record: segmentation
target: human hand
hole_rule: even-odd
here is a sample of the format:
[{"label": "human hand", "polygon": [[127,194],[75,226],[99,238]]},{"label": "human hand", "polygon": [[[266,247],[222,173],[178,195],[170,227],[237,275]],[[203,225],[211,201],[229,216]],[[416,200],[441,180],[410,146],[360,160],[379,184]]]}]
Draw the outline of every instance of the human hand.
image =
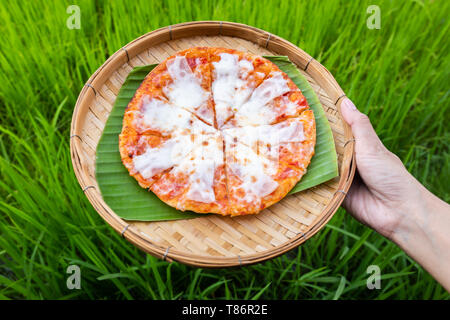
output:
[{"label": "human hand", "polygon": [[400,159],[383,145],[373,128],[368,117],[359,111],[348,98],[344,98],[341,105],[341,110],[344,120],[351,126],[355,139],[355,153],[357,169],[357,174],[349,191],[344,201],[344,207],[358,220],[388,238],[392,238],[393,234],[398,227],[405,214],[410,211],[411,206],[417,205],[423,196],[422,189],[417,181],[406,169]]},{"label": "human hand", "polygon": [[357,173],[343,204],[346,209],[358,220],[394,242],[429,272],[450,292],[450,206],[435,196],[419,183],[406,169],[399,158],[388,150],[382,143],[376,134],[368,117],[360,112],[348,98],[344,98],[341,104],[341,112],[344,119],[351,127],[355,140],[355,154],[357,169]]}]

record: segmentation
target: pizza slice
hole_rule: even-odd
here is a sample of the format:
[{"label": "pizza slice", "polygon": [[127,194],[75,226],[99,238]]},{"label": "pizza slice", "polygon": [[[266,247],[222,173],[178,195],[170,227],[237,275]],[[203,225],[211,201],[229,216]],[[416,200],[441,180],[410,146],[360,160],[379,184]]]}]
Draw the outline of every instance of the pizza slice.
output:
[{"label": "pizza slice", "polygon": [[211,126],[207,125],[193,114],[181,108],[174,106],[167,101],[152,97],[148,95],[143,95],[139,104],[135,104],[132,109],[127,109],[124,116],[124,126],[132,127],[136,130],[138,134],[151,134],[165,136],[169,136],[175,134],[183,134],[207,132],[213,132],[216,130]]},{"label": "pizza slice", "polygon": [[162,63],[150,73],[151,80],[160,90],[170,103],[193,113],[200,119],[212,126],[214,125],[214,105],[211,93],[211,74],[208,48],[198,47],[182,51],[174,56],[169,58]]},{"label": "pizza slice", "polygon": [[280,175],[284,175],[288,174],[297,176],[298,180],[304,175],[314,153],[314,149],[316,138],[316,132],[314,115],[312,110],[305,110],[299,117],[291,118],[273,125],[265,126],[261,126],[257,141],[252,140],[252,148],[257,150],[258,155],[266,157],[272,161],[276,161],[278,165]]},{"label": "pizza slice", "polygon": [[297,118],[292,118],[274,125],[267,125],[251,127],[245,127],[223,130],[226,144],[226,153],[227,177],[229,197],[229,211],[231,215],[255,213],[280,200],[290,191],[306,172],[307,167],[314,153],[315,137],[315,122],[312,110],[307,110]]},{"label": "pizza slice", "polygon": [[[289,119],[274,125],[281,132],[279,136],[285,136],[287,139],[280,139],[278,151],[279,166],[295,168],[300,172],[299,180],[306,172],[308,166],[315,152],[316,134],[316,125],[313,110],[306,110],[296,118]],[[266,156],[270,156],[270,152],[269,147],[263,145],[258,149],[259,153]]]},{"label": "pizza slice", "polygon": [[135,177],[136,179],[143,188],[148,188],[159,178],[160,174],[176,165],[190,153],[196,144],[191,134],[182,134],[171,137],[164,137],[153,135],[143,135],[139,134],[132,128],[127,128],[120,133],[119,144],[119,148],[122,161],[125,166],[129,171],[131,176]]},{"label": "pizza slice", "polygon": [[133,159],[144,154],[147,148],[155,148],[163,144],[166,139],[162,137],[158,136],[151,136],[153,135],[144,136],[137,134],[136,131],[131,128],[128,128],[123,130],[120,136],[119,144],[119,148],[122,161],[124,165],[128,170],[130,175],[134,177],[138,182],[140,186],[144,188],[148,188],[154,182],[155,176],[150,177],[144,176],[136,169],[134,164]]},{"label": "pizza slice", "polygon": [[172,206],[180,210],[192,210],[199,213],[207,213],[211,212],[225,215],[227,212],[227,207],[228,203],[222,139],[219,133],[205,134],[190,154],[175,167],[171,170],[163,174],[160,179],[151,186],[151,190],[162,200]]},{"label": "pizza slice", "polygon": [[179,108],[171,104],[164,98],[156,98],[149,95],[144,95],[138,104],[133,105],[133,109],[128,107],[124,115],[124,124],[134,128],[140,134],[152,134],[164,136],[169,136],[175,132],[178,131],[188,130],[190,128],[195,116],[191,113],[181,108]]},{"label": "pizza slice", "polygon": [[252,93],[270,73],[272,67],[271,62],[259,56],[241,52],[232,49],[218,48],[211,48],[210,53],[212,80],[212,92],[215,104],[215,112],[217,123],[217,127],[221,128],[248,99]]},{"label": "pizza slice", "polygon": [[223,128],[243,127],[248,126],[274,124],[289,118],[296,117],[304,110],[308,108],[306,99],[298,88],[286,74],[273,65],[272,70],[269,75],[252,93],[246,102],[236,110],[234,116]]},{"label": "pizza slice", "polygon": [[275,200],[277,192],[285,182],[283,181],[276,181],[275,177],[277,170],[273,162],[268,159],[259,156],[249,147],[232,139],[228,136],[225,136],[226,149],[226,172],[228,191],[228,214],[232,216],[256,213],[263,209]]}]

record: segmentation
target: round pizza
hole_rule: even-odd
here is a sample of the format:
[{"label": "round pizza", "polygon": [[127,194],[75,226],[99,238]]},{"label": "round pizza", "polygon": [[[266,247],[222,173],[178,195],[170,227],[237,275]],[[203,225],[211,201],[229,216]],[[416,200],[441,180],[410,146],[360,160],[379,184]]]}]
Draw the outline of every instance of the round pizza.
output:
[{"label": "round pizza", "polygon": [[149,189],[167,204],[180,210],[187,210],[199,213],[214,213],[233,216],[257,213],[282,199],[298,182],[305,173],[314,153],[316,134],[314,114],[301,92],[291,79],[274,64],[260,56],[224,48],[197,47],[182,51],[166,59],[149,73],[136,92],[125,111],[122,131],[119,138],[119,145],[122,162],[141,187]]}]

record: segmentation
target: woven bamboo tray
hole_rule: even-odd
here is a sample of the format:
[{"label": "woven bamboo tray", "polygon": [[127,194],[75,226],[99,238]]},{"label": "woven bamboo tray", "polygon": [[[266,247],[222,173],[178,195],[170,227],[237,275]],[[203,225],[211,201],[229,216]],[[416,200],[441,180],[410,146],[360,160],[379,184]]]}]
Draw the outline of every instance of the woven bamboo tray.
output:
[{"label": "woven bamboo tray", "polygon": [[[306,53],[288,41],[259,29],[237,23],[213,21],[200,21],[174,25],[153,31],[138,38],[116,52],[93,74],[83,88],[78,98],[73,115],[70,140],[71,156],[75,173],[83,191],[100,216],[127,240],[148,253],[168,261],[176,261],[200,267],[226,267],[251,264],[273,258],[299,246],[321,229],[332,217],[342,202],[351,184],[355,170],[353,137],[350,128],[341,118],[340,104],[345,94],[328,70]],[[338,157],[339,177],[313,188],[288,196],[278,203],[255,215],[230,218],[213,215],[193,219],[159,222],[146,222],[126,221],[117,216],[103,200],[95,176],[96,148],[108,117],[122,84],[133,67],[149,64],[159,63],[176,52],[193,46],[215,46],[226,47],[261,55],[286,55],[301,70],[316,92],[325,110],[333,132]]]}]

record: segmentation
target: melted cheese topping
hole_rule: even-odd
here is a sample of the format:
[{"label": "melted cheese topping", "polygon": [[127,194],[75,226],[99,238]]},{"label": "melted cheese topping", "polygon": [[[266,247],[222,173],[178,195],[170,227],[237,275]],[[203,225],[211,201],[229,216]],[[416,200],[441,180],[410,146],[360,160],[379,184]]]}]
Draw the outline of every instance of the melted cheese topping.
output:
[{"label": "melted cheese topping", "polygon": [[194,114],[183,109],[175,106],[168,102],[146,96],[144,96],[142,100],[142,105],[140,111],[132,111],[133,113],[141,115],[134,118],[134,125],[142,131],[149,129],[165,134],[172,134],[176,131],[177,135],[182,133],[195,135],[207,133],[213,133],[217,131],[211,126],[198,119]]},{"label": "melted cheese topping", "polygon": [[217,133],[213,135],[203,135],[202,140],[199,144],[186,159],[181,162],[172,172],[175,175],[182,173],[189,175],[189,188],[185,195],[186,199],[192,200],[205,203],[211,203],[216,200],[213,187],[216,168],[223,165],[223,149],[220,134]]},{"label": "melted cheese topping", "polygon": [[135,156],[133,159],[133,163],[135,170],[141,174],[143,178],[148,179],[172,167],[186,157],[192,149],[194,145],[194,143],[188,135],[180,135],[172,139],[166,141],[156,148],[147,148],[143,154]]},{"label": "melted cheese topping", "polygon": [[185,129],[190,127],[193,120],[193,115],[189,112],[183,109],[177,107],[167,102],[157,99],[153,99],[148,96],[143,96],[141,111],[142,117],[136,118],[136,127],[148,128],[162,132],[172,132],[172,131]]},{"label": "melted cheese topping", "polygon": [[296,115],[299,108],[299,105],[291,101],[287,98],[283,97],[283,105],[285,109],[284,112],[284,114],[288,116],[292,116]]},{"label": "melted cheese topping", "polygon": [[249,77],[249,72],[254,70],[253,65],[250,61],[243,59],[239,60],[239,56],[237,55],[225,53],[220,53],[220,61],[212,63],[214,68],[213,74],[212,91],[215,103],[216,118],[219,129],[233,114],[233,108],[239,108],[248,98],[251,94],[253,89],[246,83]]},{"label": "melted cheese topping", "polygon": [[235,118],[236,122],[235,125],[239,126],[258,125],[271,124],[276,119],[277,114],[271,106],[274,99],[290,91],[290,88],[280,72],[274,72],[272,76],[263,81],[252,93],[248,101],[239,108],[235,108],[236,113]]},{"label": "melted cheese topping", "polygon": [[291,119],[272,125],[266,125],[232,128],[221,131],[226,135],[233,138],[237,141],[251,147],[259,143],[269,144],[275,146],[285,143],[294,142],[301,142],[305,140],[305,137],[303,128],[303,124],[300,120],[295,118],[296,119]]},{"label": "melted cheese topping", "polygon": [[278,170],[279,164],[279,150],[282,145],[291,150],[291,143],[300,142],[304,141],[305,137],[302,122],[298,119],[290,119],[274,125],[266,125],[250,127],[241,127],[229,129],[226,129],[222,131],[228,142],[232,141],[236,143],[244,145],[260,157],[266,158],[268,162],[265,163],[266,168],[270,168],[271,172],[274,173]]},{"label": "melted cheese topping", "polygon": [[183,56],[176,56],[175,58],[167,62],[167,70],[173,81],[167,86],[163,88],[163,92],[174,105],[185,109],[192,112],[197,111],[199,116],[209,123],[213,123],[213,112],[208,107],[207,101],[210,97],[210,93],[201,86],[201,81],[194,74],[189,66],[187,59]]},{"label": "melted cheese topping", "polygon": [[228,186],[231,193],[236,193],[240,189],[244,191],[245,195],[242,200],[249,203],[260,202],[260,198],[272,193],[279,185],[271,176],[275,174],[277,170],[273,162],[266,158],[258,156],[251,148],[241,143],[237,142],[229,135],[225,135],[225,140],[227,153],[226,158],[227,166],[227,170],[234,175],[240,180],[240,184]]},{"label": "melted cheese topping", "polygon": [[268,135],[276,135],[279,143],[298,142],[303,142],[306,138],[304,132],[303,124],[300,119],[293,118],[295,119],[290,119],[271,126],[262,126],[263,130],[267,130],[265,135],[261,136],[265,138]]}]

